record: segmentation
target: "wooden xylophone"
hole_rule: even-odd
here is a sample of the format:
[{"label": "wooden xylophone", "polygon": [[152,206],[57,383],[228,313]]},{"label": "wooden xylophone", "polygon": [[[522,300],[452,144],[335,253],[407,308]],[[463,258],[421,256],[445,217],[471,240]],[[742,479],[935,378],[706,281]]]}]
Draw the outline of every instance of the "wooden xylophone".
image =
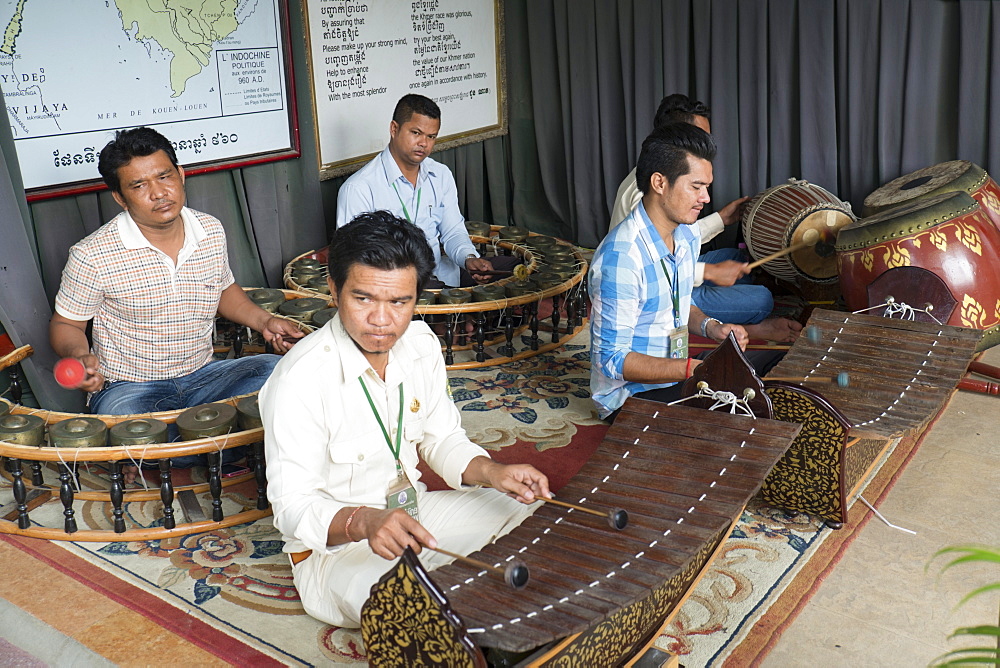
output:
[{"label": "wooden xylophone", "polygon": [[[807,324],[818,329],[818,336],[799,338],[769,376],[802,379],[795,383],[765,381],[765,388],[773,407],[773,418],[804,424],[802,431],[768,477],[760,491],[765,501],[773,505],[818,516],[836,528],[846,521],[847,509],[880,456],[896,439],[916,434],[938,413],[955,390],[972,359],[981,333],[977,330],[936,324],[816,309]],[[850,378],[846,388],[828,381],[844,371]]]},{"label": "wooden xylophone", "polygon": [[457,561],[427,574],[412,555],[406,556],[375,585],[362,613],[362,630],[371,665],[431,664],[485,665],[484,650],[513,653],[533,665],[575,661],[580,665],[611,665],[642,650],[651,641],[727,537],[745,505],[798,432],[799,425],[630,399],[594,455],[559,493],[560,500],[601,508],[626,508],[631,521],[623,531],[616,531],[599,518],[544,503],[519,527],[469,557],[500,567],[517,558],[531,570],[528,586],[518,592],[505,587],[492,573]]}]

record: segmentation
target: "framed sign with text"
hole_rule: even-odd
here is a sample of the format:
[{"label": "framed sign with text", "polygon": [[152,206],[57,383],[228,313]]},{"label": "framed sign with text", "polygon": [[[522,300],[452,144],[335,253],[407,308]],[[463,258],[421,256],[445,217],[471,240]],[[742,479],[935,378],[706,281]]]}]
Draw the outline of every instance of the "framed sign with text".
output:
[{"label": "framed sign with text", "polygon": [[[0,27],[4,28],[0,54],[0,81],[28,200],[34,200],[101,189],[97,167],[98,153],[118,129],[147,125],[158,130],[174,144],[179,162],[192,174],[299,156],[288,46],[287,0],[206,0],[196,3],[161,2],[159,11],[144,0],[92,0],[85,2],[33,0],[7,3],[0,7]],[[53,37],[58,35],[62,46],[53,49]]]},{"label": "framed sign with text", "polygon": [[360,167],[387,144],[392,112],[398,99],[409,92],[425,95],[439,104],[443,113],[438,150],[506,133],[506,113],[502,0],[306,0],[311,79],[322,180],[335,177]]}]

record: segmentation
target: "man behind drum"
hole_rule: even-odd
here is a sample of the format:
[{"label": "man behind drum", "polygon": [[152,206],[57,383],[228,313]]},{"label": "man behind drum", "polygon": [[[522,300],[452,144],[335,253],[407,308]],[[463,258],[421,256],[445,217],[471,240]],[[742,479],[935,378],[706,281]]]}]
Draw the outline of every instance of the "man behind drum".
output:
[{"label": "man behind drum", "polygon": [[[609,233],[595,251],[589,275],[592,309],[591,330],[592,344],[591,391],[601,417],[613,420],[624,403],[632,395],[665,403],[679,398],[681,384],[701,362],[688,356],[688,329],[720,342],[732,332],[742,348],[749,338],[746,329],[739,324],[725,323],[705,314],[692,301],[694,268],[701,242],[697,218],[710,199],[708,189],[713,180],[712,163],[717,150],[710,134],[689,123],[674,123],[657,129],[644,140],[637,165],[637,184],[644,195],[632,213]],[[761,376],[780,359],[781,354],[753,352],[747,356]]]},{"label": "man behind drum", "polygon": [[[123,212],[70,249],[50,325],[50,345],[59,356],[79,359],[88,374],[79,388],[90,393],[89,406],[93,413],[126,415],[185,408],[258,390],[279,358],[273,354],[213,361],[212,335],[215,313],[261,332],[276,349],[286,350],[303,334],[287,321],[277,318],[252,303],[234,280],[229,264],[224,229],[215,217],[185,207],[184,172],[168,139],[149,127],[119,131],[101,152],[98,169]],[[134,480],[136,467],[126,468],[126,481]],[[92,321],[93,348],[88,340],[87,325]],[[192,465],[175,459],[174,465]]]},{"label": "man behind drum", "polygon": [[[784,318],[766,318],[773,311],[773,297],[766,287],[752,284],[742,250],[732,248],[710,251],[699,256],[695,270],[693,300],[709,316],[723,321],[744,324],[750,337],[778,341],[793,341],[802,328],[800,323]],[[708,106],[683,94],[672,94],[662,99],[654,118],[654,129],[676,121],[693,124],[706,132],[711,133]],[[739,222],[749,197],[743,197],[729,203],[719,211],[698,220],[703,243],[707,243],[721,232],[725,227]],[[611,230],[628,216],[638,204],[642,195],[636,183],[636,172],[634,168],[621,184],[617,192],[610,223]]]},{"label": "man behind drum", "polygon": [[[550,497],[547,478],[530,465],[500,465],[466,437],[458,411],[447,393],[447,380],[438,338],[422,320],[412,320],[418,295],[432,274],[433,256],[421,229],[386,211],[364,214],[334,232],[329,247],[329,285],[339,310],[331,321],[301,342],[281,360],[259,395],[264,426],[269,498],[293,566],[294,581],[307,614],[332,625],[358,627],[361,609],[373,584],[409,546],[419,554],[423,546],[467,554],[518,526],[532,511],[531,503],[539,496]],[[418,453],[453,490],[427,492],[417,468]],[[433,569],[451,560],[430,550],[420,556],[425,566]]]},{"label": "man behind drum", "polygon": [[481,258],[470,240],[459,207],[455,180],[448,167],[429,157],[434,148],[441,125],[441,110],[434,101],[421,95],[407,94],[397,102],[389,127],[390,139],[388,145],[380,154],[345,181],[338,192],[337,211],[337,227],[343,227],[361,213],[385,210],[405,219],[422,229],[434,255],[434,280],[426,286],[431,288],[468,286],[491,279],[491,275],[476,273],[512,269],[517,261],[516,257]]}]

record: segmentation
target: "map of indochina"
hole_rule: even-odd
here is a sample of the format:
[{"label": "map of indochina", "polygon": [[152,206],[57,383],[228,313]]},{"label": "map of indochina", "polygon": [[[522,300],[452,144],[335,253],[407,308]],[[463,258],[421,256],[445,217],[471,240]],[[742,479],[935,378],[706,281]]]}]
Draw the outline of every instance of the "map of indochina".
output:
[{"label": "map of indochina", "polygon": [[146,125],[156,127],[174,143],[180,161],[188,165],[291,149],[292,142],[287,105],[284,37],[276,0],[0,0],[0,81],[25,185],[27,189],[97,179],[96,156],[117,129]]},{"label": "map of indochina", "polygon": [[196,75],[209,63],[215,43],[227,37],[235,31],[238,26],[235,14],[236,0],[114,0],[121,14],[124,29],[139,40],[155,40],[159,46],[173,54],[170,66],[170,84],[176,98],[183,93],[187,80]]}]

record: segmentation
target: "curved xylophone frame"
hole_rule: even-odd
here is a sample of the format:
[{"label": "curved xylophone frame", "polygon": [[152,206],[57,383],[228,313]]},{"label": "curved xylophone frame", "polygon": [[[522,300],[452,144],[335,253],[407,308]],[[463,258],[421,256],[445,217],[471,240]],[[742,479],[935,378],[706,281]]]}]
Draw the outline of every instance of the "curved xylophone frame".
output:
[{"label": "curved xylophone frame", "polygon": [[[774,408],[774,419],[803,423],[802,432],[765,482],[760,492],[765,501],[772,505],[817,516],[838,529],[847,521],[847,512],[887,449],[901,438],[914,436],[938,413],[959,384],[974,355],[980,332],[965,328],[817,309],[807,324],[817,330],[819,337],[799,337],[769,376],[801,378],[799,383],[763,381]],[[847,388],[827,381],[843,371],[850,377]]]},{"label": "curved xylophone frame", "polygon": [[[936,415],[959,384],[975,352],[979,331],[938,324],[816,309],[807,324],[816,335],[799,337],[769,376],[800,379],[795,382],[758,379],[731,339],[710,354],[684,387],[685,396],[697,395],[696,385],[703,374],[723,380],[712,388],[740,398],[748,388],[757,394],[752,414],[803,425],[801,431],[761,486],[761,498],[770,505],[819,517],[833,528],[842,528],[850,507],[889,448],[901,438],[915,435]],[[844,371],[850,380],[845,388],[830,381]],[[692,399],[685,404],[708,408],[709,399]],[[760,402],[761,389],[766,395],[766,402]]]},{"label": "curved xylophone frame", "polygon": [[[416,316],[432,324],[441,323],[442,350],[447,369],[473,369],[521,360],[554,350],[587,327],[585,284],[589,264],[583,253],[576,247],[565,242],[564,247],[574,253],[576,273],[556,286],[521,296],[459,304],[417,305]],[[498,254],[502,251],[521,256],[529,274],[546,268],[531,245],[531,238],[542,235],[530,234],[526,243],[502,241],[492,234],[500,232],[501,226],[492,226],[490,238],[470,233],[471,241]],[[301,259],[317,259],[325,266],[327,253],[325,248],[298,255],[285,267],[284,282],[289,288],[309,296],[330,297],[298,284],[293,277],[293,265]],[[474,331],[467,337],[458,332],[465,317],[472,318]],[[528,335],[526,346],[518,351],[514,339],[526,331]],[[551,312],[543,317],[540,307],[545,300],[550,300]],[[499,279],[492,284],[504,286],[516,279],[512,276]],[[549,333],[549,342],[543,342],[539,336],[540,331]],[[471,343],[460,343],[464,338],[471,338]],[[473,288],[456,288],[470,292]]]},{"label": "curved xylophone frame", "polygon": [[[0,532],[56,540],[91,541],[117,541],[148,540],[188,534],[254,521],[271,514],[266,495],[266,473],[263,452],[263,428],[254,428],[216,437],[161,444],[72,448],[41,446],[23,446],[0,441],[0,457],[7,461],[0,474],[13,484],[14,501],[0,509]],[[60,421],[77,417],[98,418],[109,427],[130,419],[153,418],[171,425],[185,409],[130,415],[75,414],[32,408],[4,402],[5,412],[43,417],[47,426]],[[244,328],[224,321],[217,315],[214,336],[214,352],[239,356],[272,351]],[[174,486],[170,457],[208,454],[208,482]],[[124,503],[157,500],[163,504],[162,528],[127,527],[124,518]],[[112,529],[79,529],[73,504],[76,500],[103,502],[111,505]],[[156,460],[160,482],[158,489],[125,489],[121,468],[125,464]],[[222,506],[222,490],[252,482],[256,484],[255,508],[225,517]],[[251,472],[223,480],[221,474],[221,450],[251,445],[249,457]],[[80,491],[78,463],[106,463],[110,469],[110,489]],[[63,529],[31,526],[30,511],[56,498],[63,502]],[[31,353],[31,346],[25,346],[0,359],[0,365],[12,368]],[[58,485],[44,483],[43,468],[44,464],[55,465],[59,478]],[[205,515],[196,496],[208,492],[211,497],[210,521]],[[286,301],[315,295],[289,290],[281,290]],[[296,319],[275,314],[293,322],[306,333],[313,331],[313,327]],[[187,521],[178,523],[173,505],[177,500]],[[234,406],[250,393],[220,401]],[[19,391],[14,394],[15,401],[19,401]],[[243,288],[248,292],[256,288]]]},{"label": "curved xylophone frame", "polygon": [[[180,442],[144,445],[87,447],[75,448],[19,445],[0,441],[0,455],[8,460],[3,475],[13,484],[14,502],[0,511],[0,532],[54,540],[91,541],[106,542],[156,539],[189,534],[254,521],[270,514],[266,493],[266,476],[262,445],[263,428],[254,428],[219,436]],[[208,482],[174,487],[169,457],[208,453]],[[158,459],[160,484],[157,490],[125,490],[121,469],[122,465]],[[126,527],[123,508],[125,503],[157,499],[163,503],[163,522],[160,528]],[[113,529],[79,529],[73,504],[77,500],[111,503]],[[257,497],[255,508],[224,517],[221,494],[224,488],[252,480],[256,482]],[[221,476],[221,450],[251,445],[253,471],[224,481]],[[77,464],[89,462],[105,463],[111,467],[110,490],[75,491],[79,486]],[[33,526],[29,514],[31,510],[56,498],[63,504],[63,529]],[[86,414],[85,417],[98,418],[109,427],[130,419],[151,418],[172,424],[184,410],[176,410],[124,416]],[[41,416],[47,425],[82,415],[10,405],[9,413]],[[55,464],[60,484],[51,486],[43,481],[43,466],[47,463]],[[207,492],[211,495],[211,521],[205,517],[195,495]],[[189,520],[178,523],[173,505],[176,498]],[[234,405],[251,393],[219,402]],[[25,474],[23,462],[28,462],[29,473]]]},{"label": "curved xylophone frame", "polygon": [[623,507],[629,512],[629,525],[619,533],[597,518],[544,503],[522,525],[469,557],[500,566],[516,558],[529,566],[531,576],[526,588],[514,592],[497,582],[495,575],[458,561],[427,574],[412,555],[403,557],[376,585],[362,611],[362,633],[372,666],[432,664],[484,665],[486,651],[512,665],[615,665],[641,653],[653,641],[725,541],[745,505],[799,429],[798,425],[633,399],[628,400],[598,450],[559,494],[564,500],[599,507]]}]

